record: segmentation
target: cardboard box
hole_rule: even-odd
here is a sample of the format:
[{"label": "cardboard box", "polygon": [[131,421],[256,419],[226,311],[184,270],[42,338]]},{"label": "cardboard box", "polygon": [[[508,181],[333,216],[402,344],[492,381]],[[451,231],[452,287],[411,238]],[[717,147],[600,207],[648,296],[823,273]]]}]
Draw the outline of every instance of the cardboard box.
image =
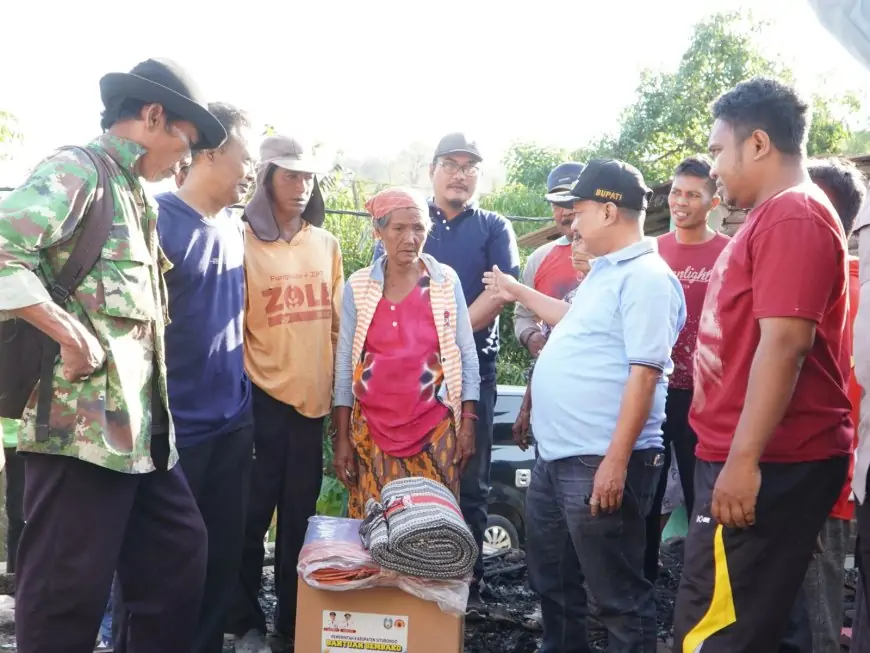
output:
[{"label": "cardboard box", "polygon": [[464,617],[443,612],[435,602],[423,600],[396,588],[376,588],[364,590],[332,591],[313,589],[300,579],[298,593],[296,624],[295,653],[351,653],[355,651],[386,651],[397,653],[463,653]]}]

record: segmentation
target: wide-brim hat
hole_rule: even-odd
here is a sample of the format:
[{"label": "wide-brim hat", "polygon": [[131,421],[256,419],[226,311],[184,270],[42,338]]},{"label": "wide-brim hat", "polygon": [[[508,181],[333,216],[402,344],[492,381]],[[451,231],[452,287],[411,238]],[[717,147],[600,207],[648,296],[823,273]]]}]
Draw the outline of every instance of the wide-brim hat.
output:
[{"label": "wide-brim hat", "polygon": [[199,90],[183,69],[168,59],[149,59],[138,64],[128,73],[109,73],[102,77],[100,84],[101,97],[106,110],[114,108],[127,99],[135,99],[143,102],[160,104],[169,112],[193,124],[200,133],[200,139],[195,149],[213,149],[221,146],[227,137],[226,130],[216,117],[208,111],[207,104]]}]

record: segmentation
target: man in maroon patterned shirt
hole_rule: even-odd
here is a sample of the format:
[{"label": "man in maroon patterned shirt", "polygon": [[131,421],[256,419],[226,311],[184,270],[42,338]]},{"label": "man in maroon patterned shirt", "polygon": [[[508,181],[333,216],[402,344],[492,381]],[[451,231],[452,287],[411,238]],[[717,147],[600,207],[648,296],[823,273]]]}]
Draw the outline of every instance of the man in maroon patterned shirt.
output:
[{"label": "man in maroon patterned shirt", "polygon": [[[680,280],[686,299],[687,318],[673,351],[674,371],[669,380],[663,436],[666,456],[665,470],[669,469],[672,444],[679,472],[687,515],[691,518],[694,497],[693,488],[696,437],[687,420],[693,392],[693,358],[699,322],[706,291],[714,264],[729,239],[708,226],[708,214],[719,205],[715,180],[710,177],[711,163],[705,156],[692,156],[682,161],[676,168],[668,199],[671,216],[676,229],[658,238],[658,251]],[[661,507],[669,475],[663,473],[647,523],[647,545],[644,570],[650,582],[655,582],[658,572]]]}]

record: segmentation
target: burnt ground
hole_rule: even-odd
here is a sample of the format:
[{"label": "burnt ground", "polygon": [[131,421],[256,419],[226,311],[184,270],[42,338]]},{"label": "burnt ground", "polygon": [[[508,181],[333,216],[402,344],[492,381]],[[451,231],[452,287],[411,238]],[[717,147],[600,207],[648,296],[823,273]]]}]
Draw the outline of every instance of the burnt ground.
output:
[{"label": "burnt ground", "polygon": [[[528,618],[539,606],[537,597],[528,587],[525,557],[522,551],[513,551],[487,558],[485,576],[487,600],[491,612],[487,621],[466,622],[465,637],[465,653],[535,653],[540,642],[540,631],[531,627]],[[662,643],[662,651],[670,651],[666,645],[672,634],[674,605],[682,568],[683,550],[683,538],[674,538],[662,544],[660,573],[656,586],[656,602],[659,639]],[[602,653],[606,651],[607,638],[604,627],[591,616],[589,622],[589,636],[592,652]],[[855,571],[848,570],[844,589],[846,615],[844,626],[851,626],[851,616],[854,605]],[[264,571],[264,590],[260,596],[268,615],[273,614],[274,608],[272,569],[267,567]],[[224,653],[232,653],[232,646],[228,644]]]},{"label": "burnt ground", "polygon": [[[535,653],[539,642],[540,632],[531,626],[528,618],[538,607],[537,597],[528,587],[524,554],[518,550],[489,558],[486,566],[487,602],[491,609],[490,617],[483,621],[466,623],[465,640],[465,653]],[[664,643],[671,636],[675,597],[682,565],[683,540],[675,537],[662,545],[660,575],[657,583],[656,602],[657,606],[659,639]],[[275,603],[273,567],[265,567],[260,598],[267,615],[274,614]],[[592,649],[595,653],[603,653],[606,648],[606,634],[600,623],[590,616],[589,623],[589,636]],[[849,628],[854,604],[855,572],[848,570],[844,590],[846,600],[844,625]],[[15,650],[11,624],[0,625],[0,653]],[[233,653],[232,640],[228,637],[224,649],[225,653]],[[0,594],[4,591],[0,577]],[[662,651],[670,650],[663,645]],[[849,651],[845,645],[842,651]]]}]

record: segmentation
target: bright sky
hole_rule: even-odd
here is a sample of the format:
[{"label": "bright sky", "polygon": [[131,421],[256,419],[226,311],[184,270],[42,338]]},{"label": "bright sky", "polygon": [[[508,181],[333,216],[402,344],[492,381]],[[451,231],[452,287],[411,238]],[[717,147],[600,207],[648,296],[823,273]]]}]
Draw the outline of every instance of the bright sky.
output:
[{"label": "bright sky", "polygon": [[0,167],[0,186],[17,181],[11,178],[56,146],[85,141],[99,132],[99,77],[108,71],[127,71],[140,60],[153,56],[171,57],[189,69],[209,99],[231,102],[249,110],[257,121],[274,123],[281,131],[319,140],[354,157],[392,155],[414,140],[434,144],[443,133],[459,129],[476,137],[489,161],[499,157],[516,138],[575,148],[614,126],[622,108],[631,100],[642,68],[675,69],[696,21],[715,11],[748,6],[758,17],[776,19],[767,44],[793,67],[802,83],[817,86],[822,75],[833,89],[867,87],[870,75],[818,24],[807,0],[615,0],[608,2],[565,0],[507,0],[369,0],[327,0],[319,2],[265,2],[258,0],[228,3],[225,9],[204,0],[155,0],[143,5],[119,5],[117,0],[81,0],[48,7],[42,2],[10,2],[3,8],[2,71],[0,78],[0,107],[16,113],[26,138],[25,148],[14,164]]}]

